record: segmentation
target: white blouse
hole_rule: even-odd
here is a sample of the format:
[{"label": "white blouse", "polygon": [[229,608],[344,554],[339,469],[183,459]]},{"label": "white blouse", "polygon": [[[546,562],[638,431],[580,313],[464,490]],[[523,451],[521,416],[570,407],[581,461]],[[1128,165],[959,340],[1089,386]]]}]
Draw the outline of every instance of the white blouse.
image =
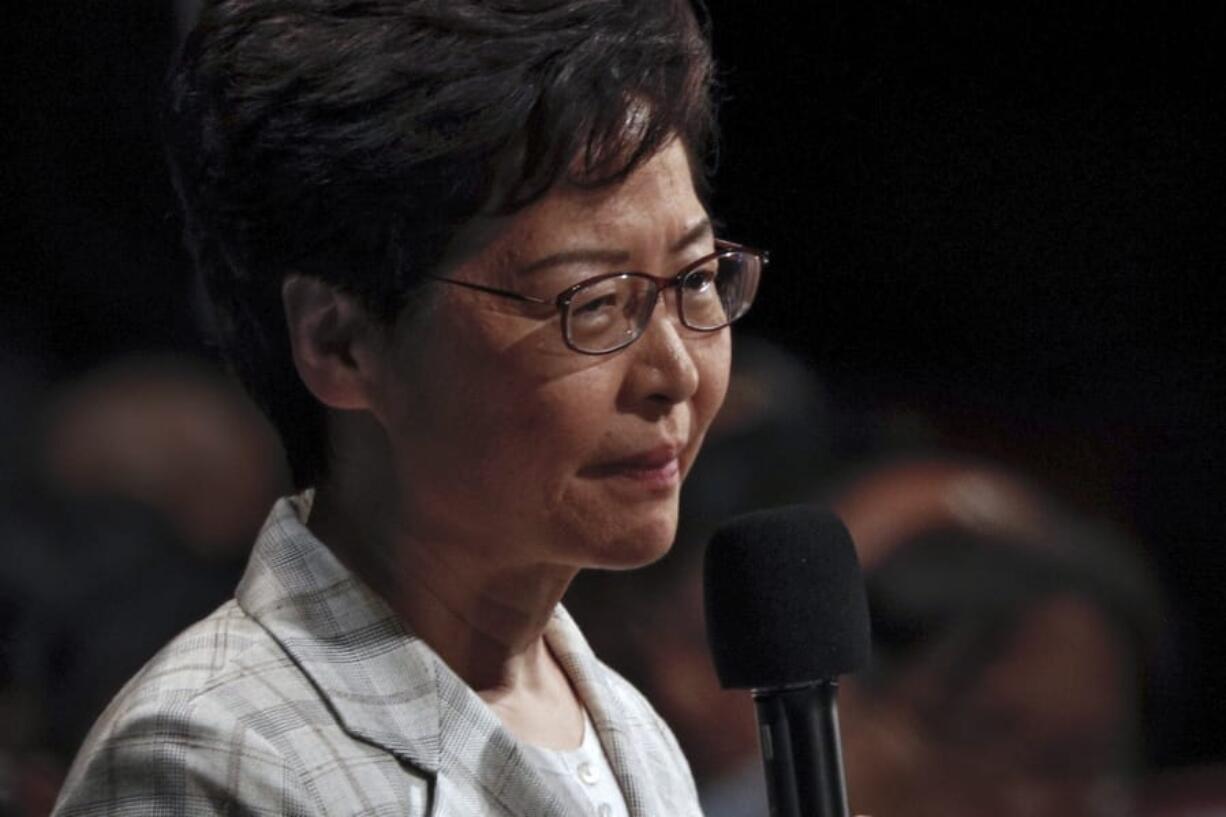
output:
[{"label": "white blouse", "polygon": [[548,783],[552,783],[566,804],[569,813],[599,817],[628,817],[627,805],[586,709],[584,713],[584,732],[581,745],[575,750],[555,750],[523,744],[524,752]]}]

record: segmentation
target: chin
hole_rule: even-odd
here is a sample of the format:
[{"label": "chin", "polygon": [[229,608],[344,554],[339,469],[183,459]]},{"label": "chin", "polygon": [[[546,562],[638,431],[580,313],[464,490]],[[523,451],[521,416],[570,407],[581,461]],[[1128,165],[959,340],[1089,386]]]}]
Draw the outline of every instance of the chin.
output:
[{"label": "chin", "polygon": [[614,534],[592,538],[593,546],[587,549],[584,567],[612,570],[626,570],[645,566],[654,562],[666,555],[673,543],[676,533],[676,513],[662,513],[650,517],[634,520],[624,520],[623,526]]}]

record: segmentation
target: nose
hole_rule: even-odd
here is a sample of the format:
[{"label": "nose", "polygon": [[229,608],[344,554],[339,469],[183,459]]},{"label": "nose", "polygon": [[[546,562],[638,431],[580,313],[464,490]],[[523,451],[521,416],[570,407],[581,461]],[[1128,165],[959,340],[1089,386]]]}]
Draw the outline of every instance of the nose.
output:
[{"label": "nose", "polygon": [[676,290],[662,293],[660,300],[673,301],[665,304],[657,303],[642,336],[627,350],[633,357],[626,384],[631,399],[664,407],[685,401],[693,396],[699,387],[700,375],[690,344],[696,340],[692,331],[683,328],[677,316]]}]

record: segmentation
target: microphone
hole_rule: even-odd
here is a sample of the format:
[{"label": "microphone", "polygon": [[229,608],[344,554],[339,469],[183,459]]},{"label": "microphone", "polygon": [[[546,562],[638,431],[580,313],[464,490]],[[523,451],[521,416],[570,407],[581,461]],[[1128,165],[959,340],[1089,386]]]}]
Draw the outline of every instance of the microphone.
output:
[{"label": "microphone", "polygon": [[845,525],[833,514],[806,505],[755,512],[730,520],[715,533],[706,551],[704,567],[704,601],[708,638],[717,674],[723,688],[750,689],[756,706],[771,817],[845,817],[849,815],[836,707],[837,677],[865,666],[869,652],[869,619],[866,596],[853,543]]}]

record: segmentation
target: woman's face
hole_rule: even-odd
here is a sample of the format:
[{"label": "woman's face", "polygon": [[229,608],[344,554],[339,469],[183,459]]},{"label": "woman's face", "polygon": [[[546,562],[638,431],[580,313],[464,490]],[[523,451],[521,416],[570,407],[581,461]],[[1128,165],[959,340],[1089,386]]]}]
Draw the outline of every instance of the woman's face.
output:
[{"label": "woman's face", "polygon": [[[631,567],[659,558],[671,544],[676,526],[679,489],[726,390],[730,355],[729,331],[698,333],[680,326],[673,291],[662,297],[642,338],[622,351],[602,356],[580,355],[563,344],[558,311],[437,282],[431,307],[397,325],[374,411],[389,438],[397,476],[401,518],[415,536],[475,548],[480,557],[515,564],[548,563],[575,566]],[[537,203],[507,219],[478,250],[441,271],[448,277],[547,298],[586,278],[613,271],[639,271],[669,277],[688,262],[714,250],[707,214],[695,194],[686,152],[675,140],[620,185],[594,191],[561,185]]]}]

